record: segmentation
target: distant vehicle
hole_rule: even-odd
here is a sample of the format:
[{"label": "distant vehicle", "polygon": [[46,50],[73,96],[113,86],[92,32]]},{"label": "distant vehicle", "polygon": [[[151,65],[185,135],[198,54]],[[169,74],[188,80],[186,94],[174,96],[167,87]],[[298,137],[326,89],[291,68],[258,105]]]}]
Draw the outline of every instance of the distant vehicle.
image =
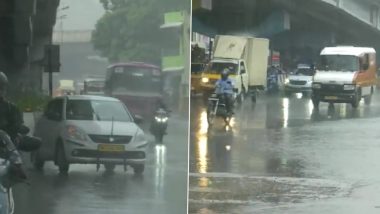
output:
[{"label": "distant vehicle", "polygon": [[41,169],[46,161],[54,161],[61,173],[67,173],[69,169],[70,164],[97,164],[98,170],[101,163],[105,165],[106,170],[110,171],[114,169],[116,164],[120,164],[125,166],[130,165],[136,174],[141,174],[144,170],[146,155],[145,149],[148,143],[143,132],[135,123],[141,122],[138,116],[133,117],[123,103],[117,99],[108,97],[81,95],[58,97],[49,102],[45,111],[41,118],[36,124],[34,135],[42,139],[42,145],[40,149],[32,155],[32,162],[36,168]]},{"label": "distant vehicle", "polygon": [[201,87],[206,99],[214,91],[215,83],[220,77],[220,73],[227,68],[230,70],[230,78],[234,81],[234,85],[236,86],[235,90],[237,94],[237,100],[240,104],[248,92],[251,92],[252,100],[256,101],[256,95],[255,91],[259,89],[265,89],[267,84],[267,68],[269,52],[269,40],[261,38],[245,37],[234,36],[218,35],[215,40],[213,59],[210,62],[202,74],[202,80]]},{"label": "distant vehicle", "polygon": [[313,80],[312,89],[313,87],[312,99],[314,107],[318,108],[320,102],[339,103],[350,103],[353,108],[357,108],[361,99],[364,98],[365,103],[369,105],[376,86],[377,80],[376,52],[375,49],[366,47],[340,46],[335,47],[327,47],[322,50],[320,56],[320,60]]},{"label": "distant vehicle", "polygon": [[74,95],[76,93],[75,84],[74,80],[60,80],[59,83],[59,85],[55,92],[55,97],[66,95]]},{"label": "distant vehicle", "polygon": [[104,89],[105,81],[104,79],[96,78],[89,78],[84,80],[83,90],[82,94],[89,95],[103,95],[105,94]]},{"label": "distant vehicle", "polygon": [[201,91],[200,85],[202,77],[202,72],[205,66],[205,64],[203,63],[191,63],[191,90],[192,94],[196,94]]},{"label": "distant vehicle", "polygon": [[312,86],[313,76],[315,72],[311,67],[311,66],[305,64],[302,64],[298,65],[296,70],[290,74],[288,78],[285,80],[285,84],[284,91],[286,95],[290,95],[293,93],[301,93],[305,96],[307,96],[311,94],[312,90]]},{"label": "distant vehicle", "polygon": [[147,118],[152,118],[157,108],[158,101],[163,99],[163,86],[162,73],[159,67],[150,64],[135,62],[129,63],[121,63],[112,65],[108,67],[105,86],[106,95],[118,98],[124,103],[133,114],[137,114]]},{"label": "distant vehicle", "polygon": [[168,126],[169,112],[161,108],[156,111],[153,122],[152,123],[150,129],[151,133],[155,136],[155,139],[157,143],[162,143],[164,135],[166,135],[167,127]]}]

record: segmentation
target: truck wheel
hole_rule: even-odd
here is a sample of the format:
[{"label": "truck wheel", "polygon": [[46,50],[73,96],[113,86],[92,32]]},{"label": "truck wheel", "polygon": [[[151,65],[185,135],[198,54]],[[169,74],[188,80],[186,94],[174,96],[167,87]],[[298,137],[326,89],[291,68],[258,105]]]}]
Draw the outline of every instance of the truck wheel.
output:
[{"label": "truck wheel", "polygon": [[132,166],[133,170],[134,170],[134,174],[137,175],[142,175],[144,171],[145,167],[145,165],[143,164],[140,164]]},{"label": "truck wheel", "polygon": [[365,97],[364,100],[366,105],[370,105],[372,100],[373,88],[371,88],[371,94]]},{"label": "truck wheel", "polygon": [[357,91],[355,97],[354,95],[354,99],[351,104],[353,108],[358,108],[361,98],[361,95],[360,91]]},{"label": "truck wheel", "polygon": [[104,165],[106,172],[113,172],[116,166],[116,165],[111,163],[108,163],[104,164]]},{"label": "truck wheel", "polygon": [[320,100],[319,102],[319,100],[314,98],[313,100],[312,98],[312,102],[315,109],[318,109],[319,107]]},{"label": "truck wheel", "polygon": [[244,92],[242,91],[237,97],[237,104],[240,105],[244,102]]}]

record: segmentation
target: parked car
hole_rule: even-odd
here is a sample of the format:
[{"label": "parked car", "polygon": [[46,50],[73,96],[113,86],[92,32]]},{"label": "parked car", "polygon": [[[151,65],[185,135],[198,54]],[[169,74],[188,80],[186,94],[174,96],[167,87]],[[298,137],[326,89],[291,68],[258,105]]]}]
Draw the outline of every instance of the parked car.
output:
[{"label": "parked car", "polygon": [[132,117],[125,105],[119,100],[115,98],[97,96],[81,95],[70,95],[56,98],[49,102],[43,115],[36,124],[34,136],[41,138],[42,142],[40,149],[32,154],[32,162],[36,168],[42,169],[46,161],[54,161],[61,173],[67,173],[69,169],[70,164],[97,164],[98,170],[101,163],[105,165],[106,170],[112,171],[117,164],[123,164],[126,170],[127,165],[131,166],[134,170],[135,174],[139,174],[143,173],[146,156],[145,150],[148,143],[143,132],[136,123],[142,122],[139,116]]}]

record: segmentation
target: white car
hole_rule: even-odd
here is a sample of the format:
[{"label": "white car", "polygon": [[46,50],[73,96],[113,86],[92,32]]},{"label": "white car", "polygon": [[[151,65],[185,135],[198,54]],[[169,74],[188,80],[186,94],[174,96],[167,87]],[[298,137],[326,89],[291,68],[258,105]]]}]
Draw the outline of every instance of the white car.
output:
[{"label": "white car", "polygon": [[148,142],[143,131],[139,128],[135,122],[140,122],[141,118],[138,116],[133,117],[123,103],[117,99],[108,97],[79,95],[65,96],[56,98],[49,102],[42,117],[37,121],[35,129],[34,136],[41,138],[42,142],[40,149],[32,154],[32,161],[34,166],[38,169],[42,169],[45,161],[54,161],[61,173],[67,173],[69,169],[69,164],[97,164],[98,170],[101,163],[105,165],[106,170],[112,171],[117,164],[128,165],[133,168],[135,174],[143,174],[146,157],[146,149]]},{"label": "white car", "polygon": [[298,67],[296,71],[287,78],[285,82],[285,86],[284,90],[286,95],[289,95],[293,93],[301,93],[304,95],[310,95],[312,91],[312,84],[314,72],[310,67]]}]

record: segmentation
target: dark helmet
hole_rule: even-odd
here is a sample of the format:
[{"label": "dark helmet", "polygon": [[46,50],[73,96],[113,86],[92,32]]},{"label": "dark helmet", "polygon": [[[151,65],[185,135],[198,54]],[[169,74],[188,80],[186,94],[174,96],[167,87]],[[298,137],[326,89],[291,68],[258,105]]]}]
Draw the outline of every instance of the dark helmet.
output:
[{"label": "dark helmet", "polygon": [[0,91],[1,91],[3,92],[6,88],[8,84],[8,79],[6,75],[4,75],[6,74],[0,71]]},{"label": "dark helmet", "polygon": [[226,68],[226,69],[223,70],[221,74],[221,78],[224,80],[227,80],[228,76],[229,76],[230,70]]}]

